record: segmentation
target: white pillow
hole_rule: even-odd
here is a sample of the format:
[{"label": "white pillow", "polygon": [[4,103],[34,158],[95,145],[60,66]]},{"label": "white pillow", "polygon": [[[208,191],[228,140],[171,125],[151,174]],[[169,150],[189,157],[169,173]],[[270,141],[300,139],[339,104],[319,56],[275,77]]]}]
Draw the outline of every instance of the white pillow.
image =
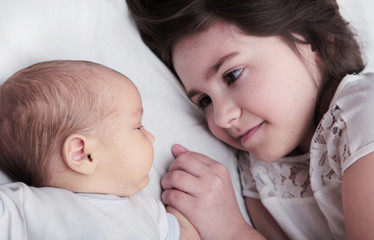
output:
[{"label": "white pillow", "polygon": [[354,30],[358,35],[359,39],[358,40],[362,47],[363,55],[365,59],[367,64],[365,72],[374,71],[374,28],[373,30],[374,22],[374,17],[373,13],[374,7],[374,1],[370,0],[338,0],[338,2],[342,16],[353,26]]},{"label": "white pillow", "polygon": [[[232,179],[239,203],[244,216],[248,219],[241,193],[241,189],[237,169],[235,152],[211,136],[206,127],[203,115],[187,98],[181,86],[172,74],[150,50],[143,43],[130,17],[124,0],[53,0],[0,0],[0,83],[4,81],[17,70],[40,61],[56,59],[83,59],[101,63],[118,71],[129,77],[138,87],[143,99],[144,113],[143,124],[155,137],[155,158],[153,167],[150,173],[151,179],[146,191],[156,198],[160,198],[161,189],[160,184],[160,179],[165,173],[173,158],[171,151],[171,146],[179,142],[191,150],[203,153],[225,164],[232,175]],[[0,183],[9,181],[0,171]]]}]

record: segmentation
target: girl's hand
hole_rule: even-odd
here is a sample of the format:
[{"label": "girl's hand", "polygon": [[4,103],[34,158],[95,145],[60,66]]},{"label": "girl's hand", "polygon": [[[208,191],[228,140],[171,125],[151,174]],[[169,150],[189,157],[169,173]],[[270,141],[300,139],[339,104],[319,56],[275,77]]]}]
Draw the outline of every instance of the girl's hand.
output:
[{"label": "girl's hand", "polygon": [[[252,237],[256,236],[262,238],[256,231],[247,224],[241,213],[237,202],[229,173],[225,166],[204,155],[189,151],[181,145],[176,145],[171,149],[176,159],[171,165],[168,172],[162,179],[161,183],[164,190],[162,197],[164,203],[173,206],[186,216],[189,221],[196,227],[202,239],[236,239]],[[241,237],[234,237],[238,235]]]}]

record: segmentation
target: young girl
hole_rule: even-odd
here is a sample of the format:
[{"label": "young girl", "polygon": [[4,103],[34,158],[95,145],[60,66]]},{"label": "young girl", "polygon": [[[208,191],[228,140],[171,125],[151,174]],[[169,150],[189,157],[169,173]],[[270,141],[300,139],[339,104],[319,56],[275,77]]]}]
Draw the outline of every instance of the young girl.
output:
[{"label": "young girl", "polygon": [[200,154],[191,152],[178,145],[172,149],[176,159],[161,182],[164,188],[163,200],[181,211],[198,229],[203,239],[246,239],[261,234],[267,238],[316,239],[372,239],[374,235],[374,179],[374,110],[371,104],[374,100],[374,74],[360,74],[364,67],[359,47],[348,24],[340,15],[336,0],[261,0],[215,0],[165,1],[155,4],[151,1],[127,0],[128,4],[145,42],[168,66],[181,81],[190,99],[204,111],[209,128],[217,138],[247,153],[239,163],[243,188],[243,194],[256,231],[245,223],[239,212],[228,175],[223,166]]}]

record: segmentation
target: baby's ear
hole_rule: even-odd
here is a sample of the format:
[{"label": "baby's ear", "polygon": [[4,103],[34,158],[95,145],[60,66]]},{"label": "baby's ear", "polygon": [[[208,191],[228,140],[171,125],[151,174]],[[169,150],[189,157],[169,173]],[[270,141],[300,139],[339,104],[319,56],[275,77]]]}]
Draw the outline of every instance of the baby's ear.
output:
[{"label": "baby's ear", "polygon": [[97,162],[92,155],[89,150],[89,142],[90,140],[86,137],[82,135],[78,134],[73,134],[68,137],[65,141],[63,145],[63,159],[68,167],[69,168],[74,171],[82,174],[89,175],[91,174],[96,170]]}]

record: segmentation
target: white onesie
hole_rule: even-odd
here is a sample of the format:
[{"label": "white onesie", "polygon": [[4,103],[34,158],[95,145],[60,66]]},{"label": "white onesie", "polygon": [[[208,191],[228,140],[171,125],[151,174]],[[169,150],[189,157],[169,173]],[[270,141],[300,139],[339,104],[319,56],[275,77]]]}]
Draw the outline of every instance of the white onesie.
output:
[{"label": "white onesie", "polygon": [[162,203],[152,198],[142,191],[130,197],[120,197],[112,195],[94,194],[76,194],[66,190],[46,187],[38,188],[30,187],[22,183],[11,183],[0,186],[0,239],[33,239],[37,240],[44,239],[85,239],[89,240],[98,239],[127,239],[131,240],[160,239],[179,239],[179,225],[176,218],[172,215],[167,213]]}]

